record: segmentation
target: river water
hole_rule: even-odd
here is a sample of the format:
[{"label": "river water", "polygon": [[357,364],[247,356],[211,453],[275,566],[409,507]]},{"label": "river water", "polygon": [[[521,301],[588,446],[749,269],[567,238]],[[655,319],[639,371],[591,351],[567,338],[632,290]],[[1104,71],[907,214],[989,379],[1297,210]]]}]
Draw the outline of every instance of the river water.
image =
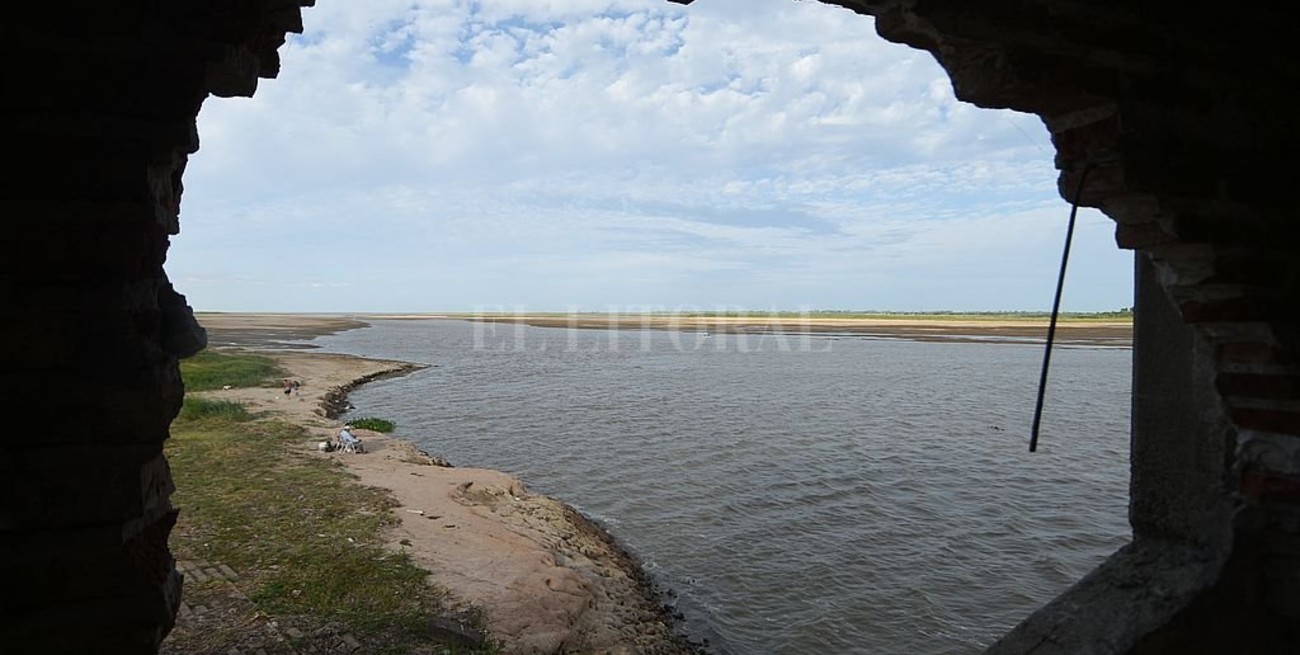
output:
[{"label": "river water", "polygon": [[976,653],[1128,541],[1126,514],[1130,351],[1126,348],[1064,347],[1055,352],[1039,453],[1026,452],[1041,351],[1039,346],[1001,343],[950,343],[868,338],[556,329],[432,320],[390,321],[316,340],[324,350],[432,364],[410,376],[367,384],[350,395],[358,414],[394,419],[398,435],[459,465],[499,469],[520,476],[531,490],[562,499],[604,525],[674,597],[688,635],[723,654]]}]

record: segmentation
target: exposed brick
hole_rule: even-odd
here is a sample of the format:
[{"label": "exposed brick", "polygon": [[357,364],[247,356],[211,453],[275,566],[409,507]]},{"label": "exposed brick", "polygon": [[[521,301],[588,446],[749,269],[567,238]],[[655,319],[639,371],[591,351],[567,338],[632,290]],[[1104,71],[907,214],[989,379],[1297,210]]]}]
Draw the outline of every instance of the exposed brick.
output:
[{"label": "exposed brick", "polygon": [[1291,476],[1253,469],[1242,473],[1239,489],[1243,496],[1258,501],[1276,502],[1290,504],[1300,504],[1300,476]]},{"label": "exposed brick", "polygon": [[1268,364],[1278,360],[1281,350],[1275,346],[1267,343],[1246,341],[1242,342],[1228,342],[1220,343],[1217,348],[1217,356],[1219,361],[1244,364]]},{"label": "exposed brick", "polygon": [[1270,283],[1276,277],[1279,267],[1276,262],[1271,262],[1256,256],[1239,255],[1228,257],[1218,257],[1215,263],[1215,275],[1209,282],[1253,285]]},{"label": "exposed brick", "polygon": [[1127,249],[1137,249],[1176,242],[1177,238],[1167,232],[1157,222],[1148,222],[1139,224],[1121,223],[1117,225],[1116,240],[1119,247]]},{"label": "exposed brick", "polygon": [[[1078,199],[1080,206],[1091,207],[1101,206],[1112,197],[1129,195],[1129,190],[1124,181],[1125,173],[1122,166],[1113,163],[1093,167],[1088,171],[1087,180]],[[1063,171],[1058,180],[1058,191],[1067,201],[1074,202],[1079,192],[1079,185],[1085,161],[1069,162],[1070,169]]]},{"label": "exposed brick", "polygon": [[1240,297],[1204,302],[1193,301],[1183,302],[1179,307],[1185,321],[1189,323],[1224,322],[1265,322],[1273,316],[1268,305],[1256,298]]},{"label": "exposed brick", "polygon": [[135,573],[151,585],[161,587],[166,585],[174,573],[174,561],[167,547],[167,539],[177,519],[178,514],[176,510],[161,512],[157,520],[150,522],[127,540],[125,548],[131,560]]},{"label": "exposed brick", "polygon": [[1231,412],[1231,417],[1238,428],[1294,435],[1300,435],[1300,412],[1250,408],[1233,408]]},{"label": "exposed brick", "polygon": [[1216,380],[1216,386],[1220,393],[1226,396],[1235,396],[1274,399],[1293,399],[1300,398],[1300,375],[1271,375],[1236,373],[1220,373]]},{"label": "exposed brick", "polygon": [[1114,158],[1118,142],[1120,127],[1118,115],[1111,113],[1110,115],[1084,125],[1058,131],[1052,134],[1052,141],[1056,147],[1058,164],[1062,162],[1090,161],[1110,158]]}]

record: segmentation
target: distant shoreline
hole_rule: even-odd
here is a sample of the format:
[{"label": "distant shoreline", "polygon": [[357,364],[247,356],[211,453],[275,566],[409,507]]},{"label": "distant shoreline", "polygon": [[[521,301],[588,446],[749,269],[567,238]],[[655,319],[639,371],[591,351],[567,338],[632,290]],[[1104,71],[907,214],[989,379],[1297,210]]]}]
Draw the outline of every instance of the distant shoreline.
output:
[{"label": "distant shoreline", "polygon": [[[374,320],[456,320],[527,325],[552,328],[617,330],[670,330],[740,335],[812,335],[820,337],[840,336],[942,342],[995,343],[1043,343],[1049,322],[1046,316],[1019,314],[888,314],[836,315],[832,313],[720,315],[701,314],[552,314],[548,313],[328,314],[269,314],[199,313],[200,323],[209,329],[212,344],[253,341],[270,345],[285,340],[305,339],[362,327]],[[1056,335],[1058,343],[1069,345],[1131,347],[1132,319],[1095,315],[1071,315],[1062,318]]]},{"label": "distant shoreline", "polygon": [[[835,311],[711,312],[702,311],[658,312],[649,311],[625,312],[483,312],[401,313],[354,313],[336,315],[391,319],[454,319],[511,318],[599,320],[607,319],[626,320],[654,319],[661,320],[772,321],[805,321],[835,323],[884,322],[927,323],[958,323],[963,324],[986,323],[1046,324],[1050,315],[1045,312],[841,312]],[[1115,325],[1132,325],[1132,314],[1127,312],[1103,312],[1097,313],[1065,312],[1060,315],[1060,323],[1081,323]]]}]

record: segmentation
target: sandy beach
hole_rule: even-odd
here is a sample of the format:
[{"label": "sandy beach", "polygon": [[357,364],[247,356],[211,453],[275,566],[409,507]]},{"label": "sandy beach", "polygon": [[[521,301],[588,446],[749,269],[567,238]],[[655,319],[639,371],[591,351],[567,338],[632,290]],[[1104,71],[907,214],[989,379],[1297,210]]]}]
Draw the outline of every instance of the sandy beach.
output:
[{"label": "sandy beach", "polygon": [[[505,653],[548,653],[673,654],[694,652],[686,640],[676,634],[658,596],[638,565],[601,529],[559,501],[529,492],[521,481],[498,471],[447,466],[439,458],[419,451],[410,443],[366,430],[355,431],[365,444],[365,453],[318,452],[317,444],[334,436],[341,424],[330,415],[347,389],[366,380],[405,373],[418,367],[407,363],[301,351],[268,352],[301,387],[297,394],[287,395],[279,388],[245,388],[204,392],[204,396],[241,402],[252,412],[270,413],[304,427],[311,437],[300,444],[305,456],[331,458],[345,464],[361,484],[389,490],[399,503],[400,526],[387,536],[391,548],[407,550],[419,565],[431,572],[431,582],[484,611],[492,638],[502,641]],[[277,339],[350,329],[352,321],[337,317],[254,317],[245,322],[227,314],[219,322],[201,314],[199,321],[219,335],[252,334],[251,346],[270,336]]]}]

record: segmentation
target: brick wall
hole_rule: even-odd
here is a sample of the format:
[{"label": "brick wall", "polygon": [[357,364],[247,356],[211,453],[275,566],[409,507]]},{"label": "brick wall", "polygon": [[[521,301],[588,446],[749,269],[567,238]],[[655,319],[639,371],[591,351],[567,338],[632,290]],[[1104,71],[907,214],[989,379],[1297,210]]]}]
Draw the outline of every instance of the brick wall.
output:
[{"label": "brick wall", "polygon": [[[0,332],[0,391],[10,419],[33,417],[32,425],[7,428],[8,448],[0,463],[0,544],[5,561],[0,644],[41,646],[52,652],[152,652],[173,621],[181,585],[165,543],[176,514],[170,505],[171,479],[160,449],[182,398],[175,360],[202,346],[202,335],[162,271],[169,237],[177,231],[185,158],[197,148],[194,118],[207,95],[251,95],[259,77],[274,77],[285,33],[301,30],[300,8],[312,0],[140,1],[24,5],[23,19],[11,15],[3,41],[10,98],[6,103],[8,247],[0,263],[0,283],[11,310]],[[1285,163],[1300,139],[1294,113],[1300,70],[1286,49],[1296,42],[1296,22],[1257,11],[1194,12],[1165,2],[1089,3],[1066,0],[837,0],[833,3],[875,16],[882,37],[933,52],[951,75],[958,98],[986,107],[1007,107],[1040,114],[1053,134],[1064,195],[1089,167],[1083,202],[1116,219],[1118,244],[1149,254],[1167,296],[1208,347],[1197,351],[1213,376],[1214,407],[1229,418],[1221,480],[1224,497],[1238,510],[1230,518],[1234,542],[1214,590],[1230,589],[1259,613],[1300,621],[1300,369],[1297,358],[1300,236]],[[1144,610],[1175,613],[1152,599]],[[1123,652],[1132,644],[1108,644],[1103,652]]]},{"label": "brick wall", "polygon": [[182,581],[166,545],[176,514],[170,503],[173,482],[161,448],[183,397],[176,359],[200,350],[205,340],[182,297],[173,290],[163,269],[169,236],[177,232],[182,176],[188,154],[197,148],[195,117],[207,94],[251,94],[259,76],[275,75],[285,31],[300,29],[299,2],[246,0],[227,2],[30,3],[8,20],[2,45],[10,95],[5,104],[6,222],[5,256],[0,257],[0,284],[8,311],[0,329],[0,389],[6,412],[6,452],[0,459],[0,552],[3,556],[0,649],[15,653],[152,653],[170,628],[179,604]]}]

